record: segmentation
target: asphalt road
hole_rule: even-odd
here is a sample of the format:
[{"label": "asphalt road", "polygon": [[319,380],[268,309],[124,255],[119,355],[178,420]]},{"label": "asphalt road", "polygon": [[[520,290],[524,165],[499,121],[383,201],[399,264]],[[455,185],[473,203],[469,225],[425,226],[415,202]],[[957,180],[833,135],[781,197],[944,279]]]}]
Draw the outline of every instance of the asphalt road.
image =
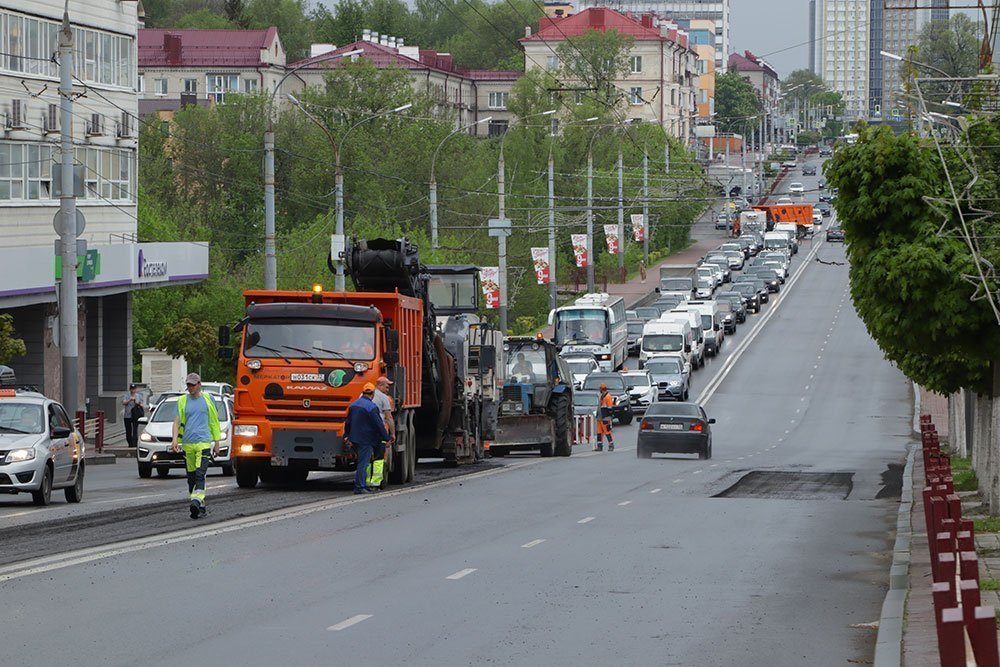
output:
[{"label": "asphalt road", "polygon": [[[799,250],[796,283],[726,343],[724,354],[696,373],[695,391],[715,423],[713,461],[676,457],[635,458],[636,424],[616,429],[618,452],[576,452],[570,459],[506,458],[498,466],[365,498],[323,494],[312,504],[210,524],[183,524],[186,530],[66,554],[54,547],[42,558],[0,568],[0,593],[9,610],[4,639],[10,655],[30,655],[39,664],[128,665],[224,664],[265,665],[363,661],[377,664],[630,665],[844,665],[870,661],[875,632],[858,626],[876,620],[887,581],[889,540],[905,447],[911,442],[912,392],[903,375],[886,362],[850,306],[843,247],[825,244],[818,236]],[[3,535],[0,552],[16,537]]]}]

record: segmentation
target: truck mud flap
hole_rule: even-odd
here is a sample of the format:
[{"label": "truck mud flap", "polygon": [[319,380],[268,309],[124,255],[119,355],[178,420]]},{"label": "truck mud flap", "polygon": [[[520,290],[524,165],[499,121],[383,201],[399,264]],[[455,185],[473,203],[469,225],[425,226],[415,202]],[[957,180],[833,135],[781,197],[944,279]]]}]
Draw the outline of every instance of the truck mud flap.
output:
[{"label": "truck mud flap", "polygon": [[499,417],[496,437],[491,446],[510,447],[528,447],[555,442],[554,423],[550,417],[543,415],[528,415],[517,417]]}]

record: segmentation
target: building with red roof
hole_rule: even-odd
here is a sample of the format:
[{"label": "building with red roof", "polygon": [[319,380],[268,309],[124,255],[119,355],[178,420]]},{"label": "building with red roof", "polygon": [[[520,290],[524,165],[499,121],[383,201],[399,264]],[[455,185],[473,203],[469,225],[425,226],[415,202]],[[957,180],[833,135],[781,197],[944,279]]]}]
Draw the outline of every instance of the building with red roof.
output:
[{"label": "building with red roof", "polygon": [[625,110],[627,117],[658,123],[673,136],[687,139],[691,130],[691,116],[697,109],[696,69],[698,57],[689,44],[687,33],[674,24],[650,14],[635,16],[622,13],[607,7],[592,7],[575,14],[542,17],[537,31],[520,39],[525,55],[525,71],[540,68],[551,71],[566,89],[576,89],[577,97],[590,95],[593,91],[579,90],[584,84],[568,73],[558,54],[560,44],[593,30],[604,32],[613,30],[634,40],[629,54],[629,70],[612,83],[620,99],[619,108]]},{"label": "building with red roof", "polygon": [[742,54],[736,53],[730,54],[728,62],[729,71],[737,73],[751,83],[757,92],[766,113],[775,112],[779,106],[780,86],[779,76],[772,66],[748,50]]}]

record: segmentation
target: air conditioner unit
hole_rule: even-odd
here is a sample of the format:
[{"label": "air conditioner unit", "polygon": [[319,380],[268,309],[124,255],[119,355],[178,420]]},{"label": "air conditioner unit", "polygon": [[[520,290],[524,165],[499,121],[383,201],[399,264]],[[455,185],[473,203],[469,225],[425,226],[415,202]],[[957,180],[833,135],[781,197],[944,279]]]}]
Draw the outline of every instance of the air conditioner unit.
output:
[{"label": "air conditioner unit", "polygon": [[118,138],[131,138],[131,130],[130,117],[127,112],[121,112],[121,118],[117,126],[117,130],[116,134]]},{"label": "air conditioner unit", "polygon": [[12,130],[19,130],[26,129],[27,105],[25,101],[16,99],[11,101],[11,109],[7,116],[7,129]]},{"label": "air conditioner unit", "polygon": [[43,116],[43,128],[45,133],[48,134],[59,132],[59,106],[55,104],[48,104],[46,112]]},{"label": "air conditioner unit", "polygon": [[104,133],[104,128],[103,117],[100,113],[91,114],[91,120],[87,123],[86,130],[87,136],[102,136]]}]

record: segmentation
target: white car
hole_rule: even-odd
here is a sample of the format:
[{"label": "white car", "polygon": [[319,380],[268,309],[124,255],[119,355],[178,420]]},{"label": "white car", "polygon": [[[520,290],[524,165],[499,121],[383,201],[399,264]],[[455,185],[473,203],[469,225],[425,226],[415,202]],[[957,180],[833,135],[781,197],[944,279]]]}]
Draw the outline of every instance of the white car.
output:
[{"label": "white car", "polygon": [[234,389],[232,385],[222,382],[202,382],[202,390],[209,393],[225,397],[232,399],[234,396]]},{"label": "white car", "polygon": [[789,185],[789,192],[792,194],[803,194],[805,189],[803,184],[799,182],[794,182]]},{"label": "white car", "polygon": [[[183,451],[176,453],[171,451],[172,430],[173,422],[177,414],[177,406],[178,396],[169,396],[158,405],[148,419],[139,420],[145,425],[139,437],[137,456],[138,473],[141,478],[150,478],[154,467],[159,477],[167,477],[172,468],[185,469],[185,461]],[[218,395],[205,393],[214,399],[218,414],[222,439],[219,444],[219,455],[212,460],[209,467],[221,467],[224,476],[233,476],[234,470],[231,454],[232,438],[232,402]]]},{"label": "white car", "polygon": [[793,202],[791,198],[786,196],[783,196],[778,198],[777,203],[780,204],[792,204]]},{"label": "white car", "polygon": [[569,367],[573,377],[573,382],[574,388],[581,388],[584,380],[591,372],[599,371],[599,365],[593,356],[585,355],[580,355],[576,356],[567,356],[562,358]]},{"label": "white car", "polygon": [[714,291],[715,286],[713,278],[702,278],[700,276],[696,282],[696,299],[710,299]]},{"label": "white car", "polygon": [[649,373],[645,371],[627,371],[622,373],[624,379],[629,393],[630,403],[634,412],[645,412],[651,404],[658,401],[658,389]]}]

